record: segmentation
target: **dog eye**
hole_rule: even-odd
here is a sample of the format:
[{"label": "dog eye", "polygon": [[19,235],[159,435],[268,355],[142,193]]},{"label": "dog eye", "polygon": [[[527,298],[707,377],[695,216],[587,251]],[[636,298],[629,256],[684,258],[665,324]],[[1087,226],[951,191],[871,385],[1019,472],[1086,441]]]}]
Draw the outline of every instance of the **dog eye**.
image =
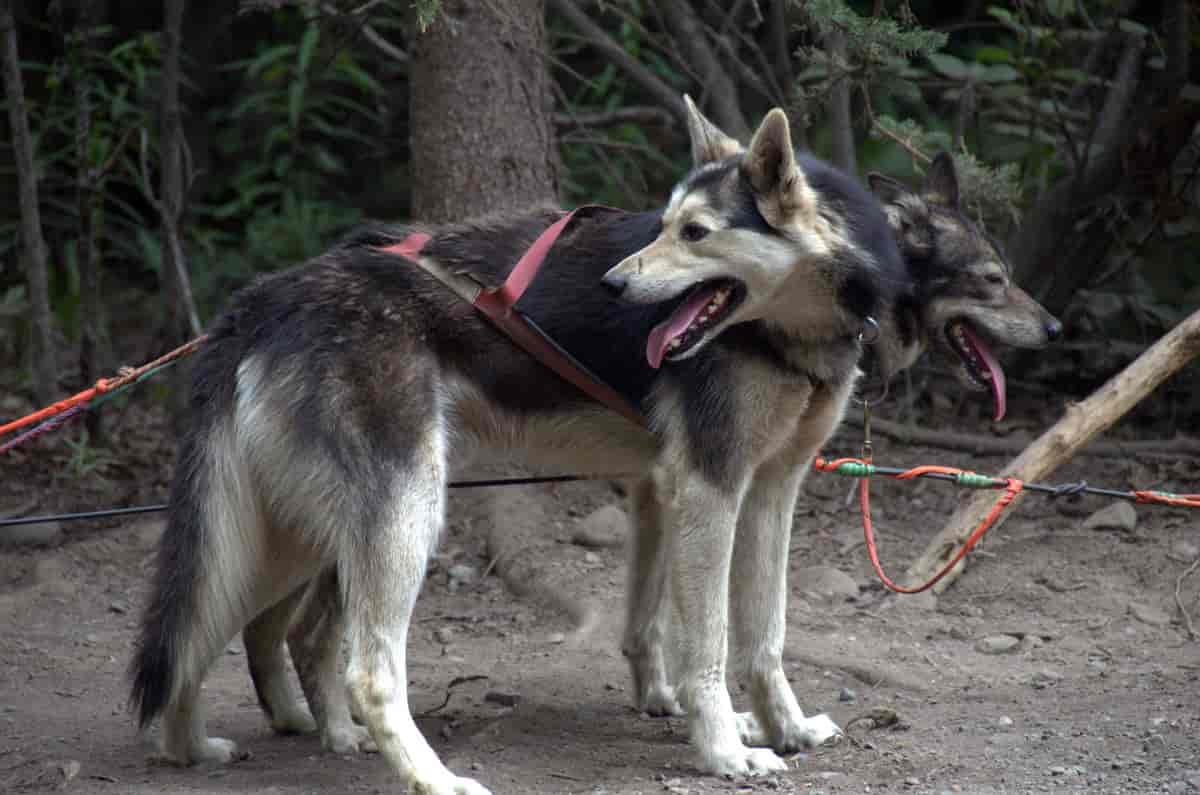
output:
[{"label": "dog eye", "polygon": [[995,273],[988,273],[985,278],[988,283],[996,285],[1005,285],[1006,280],[1003,274]]},{"label": "dog eye", "polygon": [[711,232],[708,228],[696,223],[689,223],[684,225],[680,233],[683,240],[690,242],[696,242],[706,237]]}]

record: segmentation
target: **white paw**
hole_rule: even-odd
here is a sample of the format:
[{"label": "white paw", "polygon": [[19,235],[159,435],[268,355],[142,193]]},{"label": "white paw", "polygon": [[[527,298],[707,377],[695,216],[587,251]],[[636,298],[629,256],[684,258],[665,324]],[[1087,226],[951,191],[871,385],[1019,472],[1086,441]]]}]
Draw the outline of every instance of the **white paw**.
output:
[{"label": "white paw", "polygon": [[721,776],[741,777],[761,775],[766,773],[787,771],[788,767],[786,762],[771,750],[766,748],[748,748],[739,743],[737,746],[724,751],[705,754],[700,767],[703,772]]},{"label": "white paw", "polygon": [[835,738],[841,737],[844,733],[826,714],[819,714],[805,719],[793,725],[794,731],[790,732],[790,736],[783,738],[786,745],[796,744],[795,750],[815,747]]},{"label": "white paw", "polygon": [[308,711],[298,704],[291,704],[287,710],[278,713],[271,718],[271,726],[272,730],[279,734],[308,734],[316,731],[316,723]]},{"label": "white paw", "polygon": [[751,747],[765,747],[770,745],[768,737],[753,712],[742,712],[736,714],[736,721],[739,738],[744,745]]},{"label": "white paw", "polygon": [[377,747],[370,736],[369,730],[365,727],[353,724],[342,726],[329,727],[323,732],[322,744],[325,749],[337,754],[347,754],[361,752],[377,752]]},{"label": "white paw", "polygon": [[638,706],[640,710],[652,716],[681,716],[686,713],[678,700],[672,687],[665,685],[653,685],[648,688]]},{"label": "white paw", "polygon": [[842,735],[842,731],[827,715],[823,714],[797,720],[789,719],[782,721],[783,725],[777,736],[767,730],[752,712],[743,712],[736,715],[738,735],[744,745],[755,747],[769,747],[780,753],[793,753],[801,750],[815,747]]},{"label": "white paw", "polygon": [[189,748],[190,761],[194,764],[225,764],[230,762],[237,756],[237,746],[233,741],[221,738],[211,737]]},{"label": "white paw", "polygon": [[425,781],[417,780],[412,781],[410,791],[415,795],[492,795],[491,791],[473,779],[469,778],[450,775],[445,777],[440,777],[436,780]]}]

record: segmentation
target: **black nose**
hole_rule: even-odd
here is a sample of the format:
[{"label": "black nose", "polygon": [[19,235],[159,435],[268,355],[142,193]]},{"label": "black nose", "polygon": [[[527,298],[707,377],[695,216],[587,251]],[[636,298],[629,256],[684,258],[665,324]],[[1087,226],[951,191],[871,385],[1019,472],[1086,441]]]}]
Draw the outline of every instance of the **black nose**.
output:
[{"label": "black nose", "polygon": [[602,285],[614,296],[619,297],[625,290],[627,286],[627,277],[623,274],[612,272],[608,272],[602,279]]},{"label": "black nose", "polygon": [[1050,318],[1050,320],[1046,323],[1045,330],[1049,341],[1055,341],[1061,337],[1063,329],[1062,323],[1055,318]]}]

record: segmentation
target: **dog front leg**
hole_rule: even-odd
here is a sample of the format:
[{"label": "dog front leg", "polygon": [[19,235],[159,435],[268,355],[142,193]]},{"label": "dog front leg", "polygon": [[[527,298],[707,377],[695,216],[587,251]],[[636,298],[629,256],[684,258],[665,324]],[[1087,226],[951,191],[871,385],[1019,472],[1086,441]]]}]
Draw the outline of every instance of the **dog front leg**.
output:
[{"label": "dog front leg", "polygon": [[783,754],[814,746],[842,733],[827,715],[805,716],[782,669],[782,656],[786,627],[788,553],[795,503],[806,469],[806,460],[784,454],[761,466],[741,507],[732,570],[732,616],[735,656],[748,676],[754,712],[737,716],[740,736],[747,745],[768,745]]},{"label": "dog front leg", "polygon": [[736,718],[725,680],[728,639],[727,633],[730,565],[739,504],[738,493],[717,487],[695,474],[684,475],[674,495],[670,510],[671,553],[670,584],[682,624],[679,641],[681,654],[681,699],[688,712],[691,741],[698,751],[700,769],[711,774],[741,776],[786,769],[786,764],[769,749],[746,747],[739,737]]}]

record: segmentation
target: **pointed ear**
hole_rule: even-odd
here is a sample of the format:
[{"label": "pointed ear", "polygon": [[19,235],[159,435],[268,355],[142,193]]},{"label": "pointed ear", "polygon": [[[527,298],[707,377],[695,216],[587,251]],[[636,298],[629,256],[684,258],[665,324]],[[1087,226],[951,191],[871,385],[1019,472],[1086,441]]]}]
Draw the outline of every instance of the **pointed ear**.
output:
[{"label": "pointed ear", "polygon": [[816,208],[816,197],[804,174],[797,165],[786,114],[778,107],[768,113],[757,130],[743,158],[741,167],[753,190],[759,210],[770,225],[778,229],[798,223],[810,223]]},{"label": "pointed ear", "polygon": [[922,196],[929,202],[954,208],[959,208],[959,190],[957,174],[953,159],[949,153],[943,151],[938,154],[931,163],[926,175],[921,191]]},{"label": "pointed ear", "polygon": [[734,139],[728,136],[715,125],[702,115],[688,94],[683,97],[687,113],[687,123],[694,165],[699,166],[735,155],[742,151],[741,145]]},{"label": "pointed ear", "polygon": [[872,192],[883,205],[896,203],[903,196],[911,192],[908,187],[897,181],[877,172],[868,172],[867,181]]}]

